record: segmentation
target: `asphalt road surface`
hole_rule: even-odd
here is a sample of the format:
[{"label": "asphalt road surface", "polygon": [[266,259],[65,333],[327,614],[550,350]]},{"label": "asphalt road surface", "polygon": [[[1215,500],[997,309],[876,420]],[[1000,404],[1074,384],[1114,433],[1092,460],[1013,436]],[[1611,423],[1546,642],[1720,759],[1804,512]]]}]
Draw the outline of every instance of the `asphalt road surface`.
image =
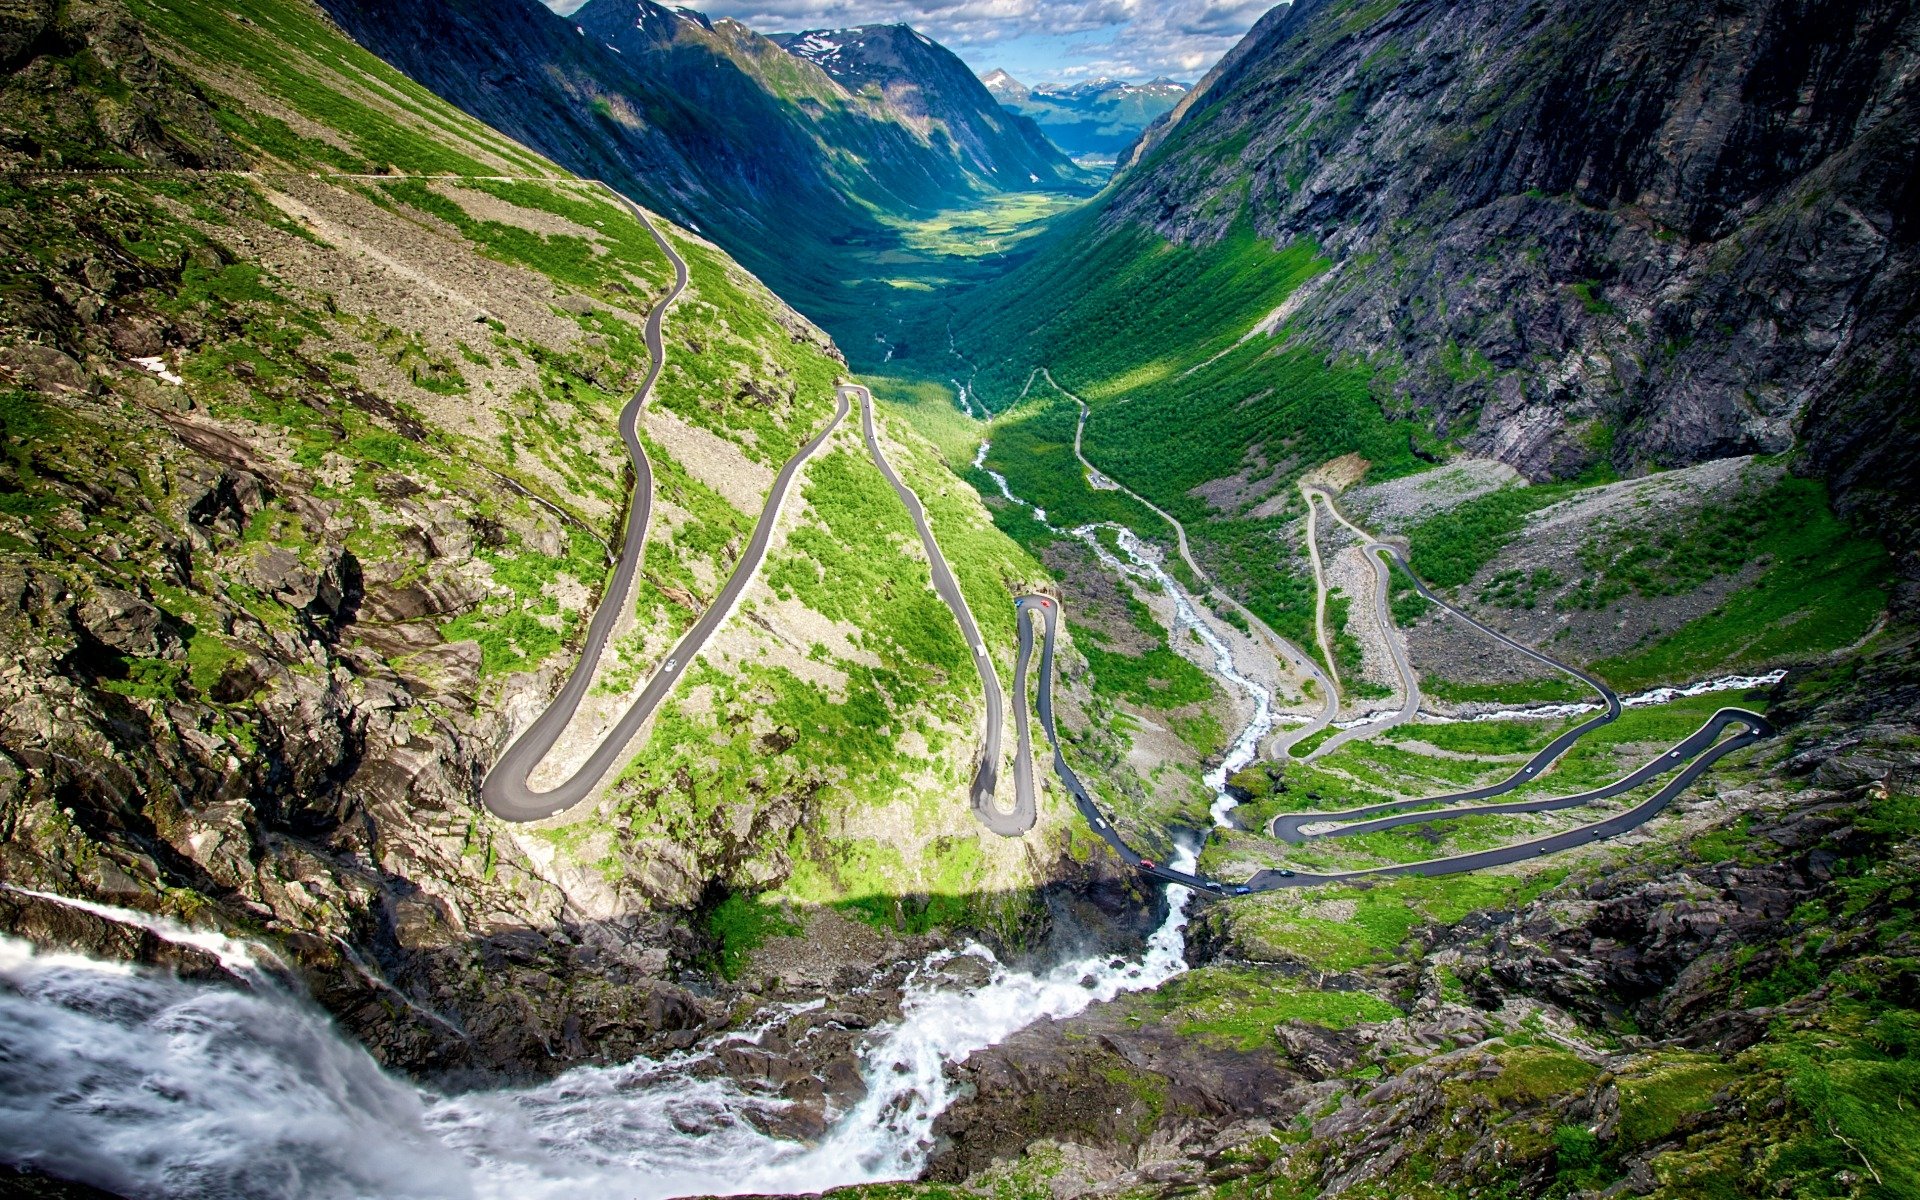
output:
[{"label": "asphalt road surface", "polygon": [[[1732,708],[1719,710],[1694,734],[1667,753],[1616,783],[1573,797],[1520,804],[1473,807],[1446,812],[1418,813],[1353,827],[1341,832],[1484,813],[1531,811],[1570,807],[1624,792],[1680,767],[1679,774],[1651,797],[1624,813],[1553,835],[1480,852],[1347,873],[1280,875],[1273,871],[1258,871],[1246,886],[1255,892],[1388,875],[1440,875],[1479,869],[1540,857],[1629,832],[1659,813],[1721,757],[1774,734],[1772,726],[1759,714]],[[1728,725],[1744,725],[1742,733],[1717,741]]]},{"label": "asphalt road surface", "polygon": [[[1022,703],[1018,755],[1015,766],[1015,802],[1011,811],[1000,810],[995,799],[1004,713],[1001,685],[972,613],[929,527],[919,498],[896,474],[877,443],[870,391],[860,385],[841,385],[842,400],[852,393],[860,396],[864,438],[872,460],[895,491],[914,524],[930,566],[934,590],[950,608],[973,655],[983,692],[985,722],[970,800],[974,816],[991,831],[1002,836],[1020,836],[1033,827],[1037,816],[1029,740]],[[1024,697],[1025,653],[1019,661],[1016,689]]]},{"label": "asphalt road surface", "polygon": [[[1770,728],[1761,716],[1738,708],[1723,708],[1665,755],[1602,787],[1572,795],[1503,803],[1405,811],[1370,818],[1367,814],[1405,805],[1383,805],[1319,815],[1316,819],[1289,821],[1287,841],[1298,842],[1329,836],[1346,836],[1428,822],[1469,816],[1513,814],[1563,810],[1622,795],[1672,770],[1679,762],[1692,760],[1713,746],[1726,726],[1737,723],[1752,729]],[[1338,829],[1315,835],[1298,832],[1301,825],[1339,821]],[[1438,797],[1414,803],[1436,803],[1456,797]],[[1503,785],[1501,790],[1511,790],[1511,785]]]},{"label": "asphalt road surface", "polygon": [[590,685],[597,664],[631,592],[643,556],[653,497],[653,475],[636,426],[665,361],[661,329],[666,310],[683,291],[688,279],[686,264],[638,206],[620,197],[674,266],[675,284],[649,314],[642,333],[652,362],[645,381],[621,412],[618,426],[636,475],[623,543],[612,576],[589,625],[579,659],[558,693],[536,720],[508,748],[482,782],[481,799],[488,810],[507,821],[532,821],[560,813],[585,799],[622,757],[628,744],[731,611],[762,560],[784,498],[798,470],[814,455],[849,411],[846,391],[839,392],[836,413],[823,429],[783,465],[739,563],[708,609],[681,639],[623,715],[570,777],[546,791],[535,791],[527,780],[569,725]]},{"label": "asphalt road surface", "polygon": [[[1040,661],[1037,706],[1040,723],[1051,748],[1055,773],[1094,832],[1104,839],[1121,859],[1147,875],[1200,890],[1217,892],[1226,889],[1201,877],[1155,864],[1149,867],[1148,861],[1123,840],[1092,798],[1061,752],[1052,706],[1053,661],[1060,607],[1058,600],[1052,596],[1028,595],[1016,598],[1016,620],[1020,641],[1020,659],[1024,664],[1030,656],[1035,615],[1041,619],[1045,632]],[[1026,714],[1023,710],[1018,716],[1024,725]]]},{"label": "asphalt road surface", "polygon": [[[1410,569],[1396,547],[1374,540],[1339,514],[1330,497],[1319,493],[1339,520],[1366,539],[1365,550],[1382,567],[1382,556],[1399,566],[1420,594],[1438,607],[1493,640],[1568,675],[1596,690],[1606,706],[1602,712],[1558,736],[1507,779],[1482,787],[1454,793],[1392,801],[1331,814],[1283,814],[1268,824],[1270,835],[1291,842],[1306,840],[1299,832],[1300,826],[1332,820],[1357,820],[1410,807],[1484,799],[1510,792],[1535,778],[1587,734],[1617,719],[1622,711],[1618,695],[1601,680],[1577,668],[1554,659],[1487,626],[1433,593]],[[1381,581],[1379,592],[1383,623],[1386,617],[1386,583]],[[1397,640],[1389,637],[1398,664],[1406,662]],[[1330,739],[1315,751],[1322,753],[1336,741]]]}]

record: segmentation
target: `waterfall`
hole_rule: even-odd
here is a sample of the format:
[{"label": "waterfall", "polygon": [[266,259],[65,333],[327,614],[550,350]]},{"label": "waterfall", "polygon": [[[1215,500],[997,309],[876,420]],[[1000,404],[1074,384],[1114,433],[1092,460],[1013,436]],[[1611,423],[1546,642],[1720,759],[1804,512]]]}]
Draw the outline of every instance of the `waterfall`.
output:
[{"label": "waterfall", "polygon": [[[270,986],[247,991],[64,954],[37,952],[25,942],[0,938],[0,1158],[135,1197],[254,1197],[287,1200],[597,1197],[650,1200],[692,1194],[817,1191],[846,1184],[913,1178],[932,1149],[932,1124],[954,1099],[948,1066],[1044,1017],[1066,1017],[1125,992],[1151,988],[1183,971],[1187,890],[1175,887],[1168,915],[1137,960],[1110,955],[1075,959],[1038,972],[1010,969],[979,945],[930,957],[909,979],[900,1022],[879,1032],[861,1058],[867,1095],[815,1146],[771,1137],[748,1118],[786,1105],[701,1069],[710,1048],[610,1067],[580,1067],[538,1085],[441,1095],[386,1072],[308,1001]],[[990,969],[986,984],[960,991],[939,988],[933,975],[955,953],[980,957]]]}]

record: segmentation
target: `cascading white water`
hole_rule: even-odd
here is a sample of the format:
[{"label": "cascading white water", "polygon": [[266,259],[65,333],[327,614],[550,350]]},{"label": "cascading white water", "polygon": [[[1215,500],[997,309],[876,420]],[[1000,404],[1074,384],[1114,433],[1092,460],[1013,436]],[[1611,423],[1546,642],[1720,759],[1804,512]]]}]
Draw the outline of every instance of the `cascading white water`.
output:
[{"label": "cascading white water", "polygon": [[[1170,911],[1138,961],[1111,956],[1076,959],[1039,973],[1008,969],[977,944],[959,952],[982,958],[992,970],[987,984],[969,990],[942,990],[927,980],[951,954],[935,955],[910,979],[901,1021],[876,1039],[862,1056],[862,1075],[869,1092],[816,1146],[767,1137],[740,1117],[746,1108],[779,1106],[747,1095],[726,1079],[697,1079],[689,1071],[704,1055],[610,1069],[582,1068],[531,1089],[474,1093],[439,1101],[428,1109],[427,1124],[493,1179],[478,1187],[478,1195],[507,1197],[618,1196],[649,1200],[688,1194],[812,1192],[849,1184],[913,1178],[932,1147],[931,1126],[954,1098],[946,1067],[1040,1019],[1066,1017],[1125,992],[1151,988],[1183,971],[1187,888],[1170,888]],[[1181,862],[1191,868],[1193,852],[1183,850]]]},{"label": "cascading white water", "polygon": [[243,979],[264,979],[267,966],[288,973],[286,964],[260,946],[214,932],[190,928],[164,917],[118,907],[0,883],[0,890],[53,903],[123,924],[145,929],[167,942],[199,950],[211,955],[229,972]]},{"label": "cascading white water", "polygon": [[352,1197],[438,1198],[474,1196],[468,1167],[425,1128],[425,1103],[417,1089],[384,1073],[364,1050],[342,1038],[320,1012],[278,993],[236,991],[66,955],[36,953],[26,942],[0,938],[0,1161],[29,1164],[131,1197],[255,1197],[291,1200],[345,1200]]},{"label": "cascading white water", "polygon": [[[1067,532],[1091,548],[1101,562],[1116,573],[1146,579],[1173,600],[1178,630],[1194,632],[1214,656],[1213,671],[1246,694],[1254,709],[1250,720],[1219,765],[1202,778],[1217,797],[1209,810],[1216,826],[1229,826],[1228,812],[1239,803],[1225,791],[1225,780],[1257,758],[1260,744],[1276,725],[1271,691],[1237,672],[1228,646],[1201,617],[1188,598],[1145,545],[1130,529],[1114,524],[1091,524],[1064,531],[1047,524],[1045,511],[1011,492],[1007,478],[984,465],[992,442],[982,440],[971,465],[991,478],[1006,501],[1030,509],[1038,522],[1055,532]],[[1120,561],[1097,539],[1100,530],[1113,530],[1119,547],[1131,561]]]},{"label": "cascading white water", "polygon": [[[1724,691],[1747,690],[1775,685],[1786,677],[1785,670],[1775,670],[1758,675],[1732,675],[1716,677],[1681,686],[1660,686],[1621,697],[1621,705],[1627,709],[1668,703],[1675,699],[1695,697]],[[1550,719],[1600,711],[1604,706],[1597,702],[1575,702],[1573,703],[1540,705],[1522,709],[1501,709],[1458,718],[1427,718],[1431,721],[1479,722],[1522,719]]]},{"label": "cascading white water", "polygon": [[[1212,652],[1214,672],[1244,693],[1253,707],[1251,718],[1219,764],[1202,778],[1216,796],[1209,811],[1216,826],[1229,826],[1228,813],[1239,803],[1225,789],[1225,780],[1257,758],[1260,744],[1276,724],[1270,690],[1237,671],[1227,644],[1200,615],[1188,597],[1142,541],[1128,529],[1113,525],[1091,525],[1072,530],[1074,536],[1092,548],[1104,564],[1119,573],[1147,579],[1172,599],[1178,631],[1191,631]],[[1117,544],[1130,561],[1122,563],[1098,540],[1097,531],[1104,528],[1115,531]]]},{"label": "cascading white water", "polygon": [[[307,1002],[268,988],[245,992],[66,955],[36,953],[26,942],[0,938],[0,1161],[26,1164],[132,1196],[315,1198],[614,1198],[657,1200],[679,1195],[806,1191],[915,1176],[930,1150],[932,1124],[954,1098],[946,1067],[1044,1017],[1066,1017],[1125,992],[1153,987],[1183,971],[1187,889],[1172,887],[1169,914],[1137,961],[1111,956],[1076,959],[1039,973],[1007,969],[979,945],[962,950],[989,963],[990,981],[969,991],[940,990],[929,979],[948,954],[928,960],[909,983],[901,1021],[877,1037],[862,1058],[868,1095],[815,1146],[761,1133],[747,1117],[784,1105],[699,1070],[708,1050],[607,1068],[578,1068],[539,1086],[438,1096],[388,1074]],[[1175,865],[1191,869],[1193,852],[1183,849]]]},{"label": "cascading white water", "polygon": [[1202,778],[1216,796],[1210,811],[1217,826],[1229,825],[1228,812],[1239,803],[1225,790],[1225,780],[1255,760],[1260,743],[1275,726],[1271,691],[1236,671],[1229,647],[1200,616],[1186,595],[1133,533],[1121,527],[1117,534],[1117,543],[1139,569],[1144,571],[1172,598],[1179,628],[1194,632],[1214,656],[1214,672],[1241,690],[1253,705],[1253,715],[1220,764]]},{"label": "cascading white water", "polygon": [[1048,523],[1045,510],[1028,502],[1012,493],[1005,476],[985,466],[985,459],[991,448],[991,441],[983,440],[976,453],[972,466],[986,474],[992,479],[1005,499],[1014,504],[1031,509],[1036,521],[1053,532],[1061,532]]}]

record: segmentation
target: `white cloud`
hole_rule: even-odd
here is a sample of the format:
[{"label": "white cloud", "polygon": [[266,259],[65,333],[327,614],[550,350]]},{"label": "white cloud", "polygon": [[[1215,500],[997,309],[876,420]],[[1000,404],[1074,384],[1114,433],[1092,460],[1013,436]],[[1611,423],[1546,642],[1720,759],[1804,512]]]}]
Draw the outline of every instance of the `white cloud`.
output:
[{"label": "white cloud", "polygon": [[[1046,43],[1038,58],[1051,60],[1052,78],[1116,77],[1139,78],[1165,74],[1192,80],[1207,71],[1272,4],[1273,0],[1003,0],[914,0],[910,3],[886,3],[881,0],[712,0],[694,6],[714,17],[729,16],[765,32],[904,22],[955,50],[977,68],[995,65],[995,48],[1019,42],[1030,74],[1036,59],[1034,43]],[[560,12],[577,8],[576,0],[548,0]]]}]

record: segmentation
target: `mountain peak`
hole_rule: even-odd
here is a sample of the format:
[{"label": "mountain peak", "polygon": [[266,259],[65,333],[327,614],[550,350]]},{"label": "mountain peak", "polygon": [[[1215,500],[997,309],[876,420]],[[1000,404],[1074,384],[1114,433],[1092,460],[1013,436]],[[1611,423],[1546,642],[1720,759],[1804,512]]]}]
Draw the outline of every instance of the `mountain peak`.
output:
[{"label": "mountain peak", "polygon": [[924,137],[944,136],[985,176],[1021,186],[1045,182],[1049,187],[1073,180],[1078,175],[1071,162],[1030,123],[1011,117],[1001,105],[1006,96],[994,94],[953,52],[903,23],[770,34],[768,38],[794,56],[817,66],[850,94],[876,94]]},{"label": "mountain peak", "polygon": [[1032,91],[1005,70],[996,68],[980,78],[981,82],[994,99],[1004,104],[1024,102],[1030,98]]}]

